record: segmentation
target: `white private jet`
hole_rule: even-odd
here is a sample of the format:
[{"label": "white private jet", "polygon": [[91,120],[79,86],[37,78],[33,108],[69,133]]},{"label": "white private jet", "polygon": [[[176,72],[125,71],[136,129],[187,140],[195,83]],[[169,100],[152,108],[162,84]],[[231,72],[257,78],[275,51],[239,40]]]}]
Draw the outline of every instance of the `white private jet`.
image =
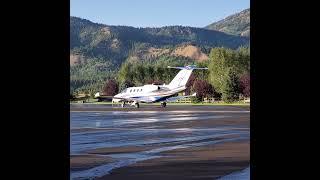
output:
[{"label": "white private jet", "polygon": [[113,102],[122,102],[122,107],[124,107],[126,102],[131,103],[132,106],[139,108],[139,103],[150,103],[161,102],[161,107],[166,107],[166,102],[175,101],[184,98],[193,96],[197,95],[195,93],[190,96],[174,96],[178,93],[186,89],[186,85],[189,79],[191,74],[194,69],[209,69],[207,68],[198,68],[194,65],[190,65],[185,67],[172,67],[168,66],[168,68],[181,69],[179,72],[169,84],[158,85],[150,84],[142,86],[136,87],[130,87],[125,89],[121,92],[113,97]]}]

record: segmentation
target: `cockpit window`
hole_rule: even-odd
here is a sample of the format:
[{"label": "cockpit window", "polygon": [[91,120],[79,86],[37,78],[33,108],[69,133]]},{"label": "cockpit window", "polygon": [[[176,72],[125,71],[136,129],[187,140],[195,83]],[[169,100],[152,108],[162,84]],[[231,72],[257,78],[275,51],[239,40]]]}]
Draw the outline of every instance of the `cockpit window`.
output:
[{"label": "cockpit window", "polygon": [[127,91],[127,89],[125,89],[120,92],[122,93],[126,93]]}]

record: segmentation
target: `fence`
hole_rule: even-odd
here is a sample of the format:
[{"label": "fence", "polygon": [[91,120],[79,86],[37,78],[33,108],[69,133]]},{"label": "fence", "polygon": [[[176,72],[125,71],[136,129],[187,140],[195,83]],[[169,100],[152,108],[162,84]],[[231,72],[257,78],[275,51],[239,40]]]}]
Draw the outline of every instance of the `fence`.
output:
[{"label": "fence", "polygon": [[184,99],[179,99],[179,100],[172,102],[175,103],[191,103],[191,99],[189,98],[182,98]]}]

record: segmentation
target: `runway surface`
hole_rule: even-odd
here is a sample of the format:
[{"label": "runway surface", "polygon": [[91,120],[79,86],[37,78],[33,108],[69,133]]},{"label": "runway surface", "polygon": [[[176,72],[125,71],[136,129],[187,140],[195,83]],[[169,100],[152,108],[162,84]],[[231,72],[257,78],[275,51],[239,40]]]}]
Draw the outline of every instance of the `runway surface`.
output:
[{"label": "runway surface", "polygon": [[71,179],[163,179],[218,179],[230,174],[234,174],[239,171],[248,169],[250,158],[250,114],[249,107],[233,106],[168,106],[164,108],[153,106],[142,106],[138,109],[113,107],[109,105],[87,105],[70,105],[70,115],[71,119],[70,126],[71,130],[70,139],[70,173]]},{"label": "runway surface", "polygon": [[127,105],[123,108],[119,105],[103,104],[71,104],[70,107],[71,112],[79,112],[84,111],[88,112],[90,111],[94,112],[107,111],[157,111],[165,111],[163,112],[172,111],[187,111],[191,112],[194,111],[198,112],[199,111],[203,112],[208,111],[212,112],[215,111],[219,111],[219,112],[223,111],[227,112],[234,111],[234,112],[238,111],[245,112],[243,111],[249,112],[250,110],[250,106],[243,106],[229,105],[227,106],[217,105],[172,105],[168,104],[166,108],[162,108],[160,105],[148,104],[140,104],[140,108],[137,108]]}]

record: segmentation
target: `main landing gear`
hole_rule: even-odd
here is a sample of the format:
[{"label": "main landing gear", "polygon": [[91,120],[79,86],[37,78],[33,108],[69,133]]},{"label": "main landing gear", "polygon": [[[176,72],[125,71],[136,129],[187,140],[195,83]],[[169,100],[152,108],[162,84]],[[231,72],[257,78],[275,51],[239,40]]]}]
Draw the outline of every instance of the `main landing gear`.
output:
[{"label": "main landing gear", "polygon": [[134,106],[137,108],[139,108],[139,103],[135,103]]},{"label": "main landing gear", "polygon": [[162,102],[161,105],[161,107],[164,107],[162,108],[166,107],[166,102]]},{"label": "main landing gear", "polygon": [[[132,103],[128,105],[132,106],[136,106],[134,107],[139,108],[139,103],[137,102],[132,102]],[[122,102],[121,107],[124,108],[126,104],[125,102]]]},{"label": "main landing gear", "polygon": [[136,107],[137,108],[139,108],[139,103],[137,102],[133,102],[129,105]]}]

